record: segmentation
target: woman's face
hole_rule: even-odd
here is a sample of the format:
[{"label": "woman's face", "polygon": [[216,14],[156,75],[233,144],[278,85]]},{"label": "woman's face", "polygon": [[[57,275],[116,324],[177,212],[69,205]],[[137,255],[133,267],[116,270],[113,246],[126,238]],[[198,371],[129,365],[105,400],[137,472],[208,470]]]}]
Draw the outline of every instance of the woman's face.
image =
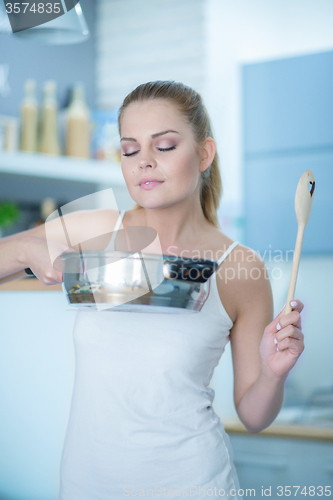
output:
[{"label": "woman's face", "polygon": [[[200,172],[206,168],[200,160],[198,149],[193,136],[192,130],[176,107],[166,101],[154,99],[149,101],[131,103],[123,112],[121,124],[122,171],[131,197],[140,205],[146,208],[160,208],[172,205],[183,200],[192,194],[199,186]],[[141,184],[146,179],[153,179],[157,181],[150,184]]]}]

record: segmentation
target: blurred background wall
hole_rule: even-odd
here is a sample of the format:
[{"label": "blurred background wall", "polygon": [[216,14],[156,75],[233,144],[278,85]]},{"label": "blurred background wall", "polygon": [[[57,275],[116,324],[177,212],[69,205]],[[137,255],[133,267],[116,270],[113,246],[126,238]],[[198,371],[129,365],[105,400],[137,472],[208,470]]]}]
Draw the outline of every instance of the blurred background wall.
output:
[{"label": "blurred background wall", "polygon": [[96,43],[97,63],[96,68],[97,90],[97,103],[99,107],[119,106],[126,95],[140,83],[157,80],[174,80],[183,82],[203,92],[206,78],[204,66],[207,54],[205,52],[205,0],[169,0],[168,2],[149,0],[138,2],[134,0],[112,0],[97,2],[97,35]]}]

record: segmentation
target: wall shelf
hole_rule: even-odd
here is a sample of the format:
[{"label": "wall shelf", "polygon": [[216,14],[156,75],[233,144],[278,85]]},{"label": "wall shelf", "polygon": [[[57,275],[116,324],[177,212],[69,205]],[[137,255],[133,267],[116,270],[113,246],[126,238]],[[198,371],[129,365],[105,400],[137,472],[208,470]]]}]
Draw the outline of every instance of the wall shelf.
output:
[{"label": "wall shelf", "polygon": [[120,164],[106,160],[84,159],[73,158],[64,156],[51,156],[39,153],[9,152],[0,152],[0,174],[8,174],[28,176],[50,179],[56,179],[68,181],[75,181],[98,184],[125,186],[125,182],[122,173]]},{"label": "wall shelf", "polygon": [[6,283],[0,284],[0,292],[17,291],[63,291],[61,284],[53,285],[44,285],[37,279],[32,277],[32,278],[27,277],[20,279],[11,281]]}]

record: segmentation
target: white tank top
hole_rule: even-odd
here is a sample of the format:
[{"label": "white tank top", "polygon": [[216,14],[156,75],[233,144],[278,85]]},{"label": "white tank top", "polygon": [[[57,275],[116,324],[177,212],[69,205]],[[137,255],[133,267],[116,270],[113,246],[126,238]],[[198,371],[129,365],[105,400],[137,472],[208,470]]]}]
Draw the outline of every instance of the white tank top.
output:
[{"label": "white tank top", "polygon": [[[210,489],[225,490],[225,495],[237,499],[242,498],[230,490],[239,488],[230,442],[219,417],[213,409],[214,391],[209,385],[214,371],[226,346],[233,323],[220,301],[215,272],[209,279],[209,294],[200,312],[189,314],[138,313],[107,310],[95,311],[78,311],[74,326],[74,337],[76,368],[70,416],[62,455],[60,483],[60,500],[119,500],[132,495],[152,496],[201,498],[211,494]],[[124,214],[123,209],[118,220],[107,250],[114,249],[114,240]],[[218,261],[218,265],[226,258],[239,242],[235,240]]]}]

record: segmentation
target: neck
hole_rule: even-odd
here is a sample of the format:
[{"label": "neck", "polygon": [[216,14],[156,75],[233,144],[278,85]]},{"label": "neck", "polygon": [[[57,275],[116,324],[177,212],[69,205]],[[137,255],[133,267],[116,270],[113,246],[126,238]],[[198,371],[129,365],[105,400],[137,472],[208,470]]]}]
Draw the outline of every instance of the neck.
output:
[{"label": "neck", "polygon": [[193,247],[199,247],[200,241],[200,237],[211,228],[211,225],[204,216],[200,202],[192,204],[189,204],[187,198],[186,202],[178,203],[167,207],[148,209],[140,209],[146,226],[154,228],[158,234],[163,253],[176,253],[182,250],[193,250]]}]

